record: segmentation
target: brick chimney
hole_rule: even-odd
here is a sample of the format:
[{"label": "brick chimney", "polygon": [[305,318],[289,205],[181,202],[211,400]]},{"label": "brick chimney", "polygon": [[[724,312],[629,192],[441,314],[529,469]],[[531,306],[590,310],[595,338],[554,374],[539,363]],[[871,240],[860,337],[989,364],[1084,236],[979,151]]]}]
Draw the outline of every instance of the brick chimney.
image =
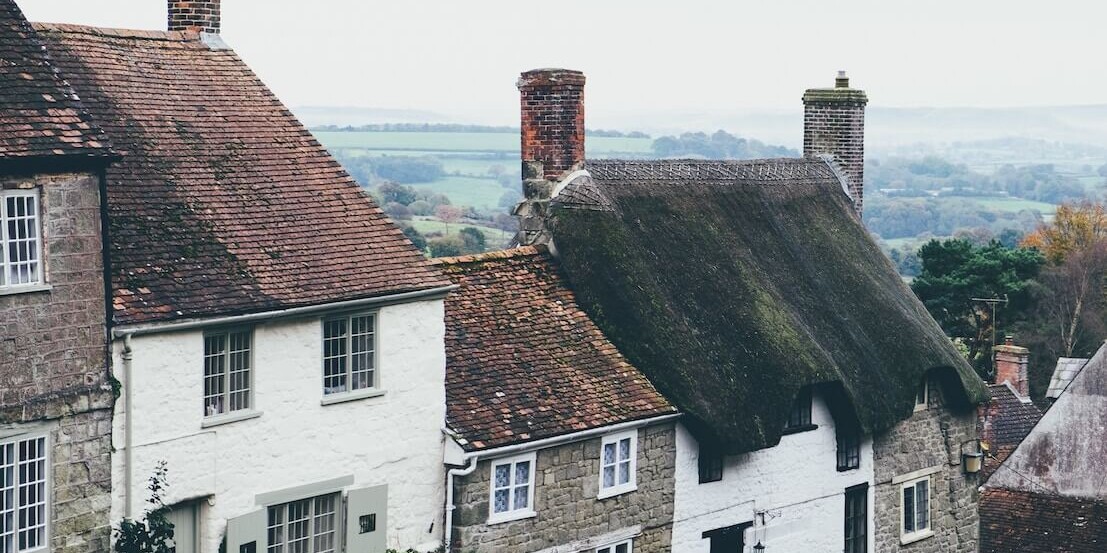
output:
[{"label": "brick chimney", "polygon": [[994,383],[999,384],[1009,382],[1021,398],[1029,398],[1028,365],[1029,352],[1027,348],[1014,345],[1012,336],[1006,336],[1004,344],[993,347],[994,357]]},{"label": "brick chimney", "polygon": [[190,0],[168,0],[168,31],[193,31],[216,34],[220,32],[220,0],[206,0],[202,1]]},{"label": "brick chimney", "polygon": [[548,243],[548,237],[544,227],[546,211],[553,190],[559,180],[574,170],[582,168],[585,158],[584,96],[585,75],[579,71],[563,69],[538,69],[522,73],[516,84],[520,92],[521,116],[521,151],[524,200],[515,208],[515,214],[520,218],[520,230],[516,240],[520,244]]},{"label": "brick chimney", "polygon": [[864,122],[867,97],[864,91],[850,88],[849,79],[844,71],[839,71],[834,88],[808,89],[803,96],[804,109],[804,157],[816,157],[829,154],[834,158],[849,180],[849,191],[859,218],[863,211],[864,157]]}]

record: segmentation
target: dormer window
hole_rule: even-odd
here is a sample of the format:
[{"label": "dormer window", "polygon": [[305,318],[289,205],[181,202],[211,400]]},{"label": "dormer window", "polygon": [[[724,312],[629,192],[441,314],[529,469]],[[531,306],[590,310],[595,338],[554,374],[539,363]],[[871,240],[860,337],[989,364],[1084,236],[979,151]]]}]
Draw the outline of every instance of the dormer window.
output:
[{"label": "dormer window", "polygon": [[699,446],[698,461],[699,483],[705,483],[714,482],[722,480],[723,474],[724,456],[721,449],[717,446],[709,443],[701,443]]},{"label": "dormer window", "polygon": [[0,190],[0,258],[0,292],[35,286],[44,284],[42,260],[42,249],[39,193],[37,189],[21,190]]},{"label": "dormer window", "polygon": [[927,378],[923,378],[919,384],[916,392],[915,407],[915,412],[924,410],[928,408],[929,398],[929,387]]},{"label": "dormer window", "polygon": [[837,471],[844,471],[858,469],[860,464],[860,451],[861,437],[860,432],[851,426],[844,426],[838,429],[837,436]]},{"label": "dormer window", "polygon": [[784,429],[785,434],[814,430],[818,427],[812,423],[812,396],[810,388],[804,388],[798,394],[792,406],[787,423]]}]

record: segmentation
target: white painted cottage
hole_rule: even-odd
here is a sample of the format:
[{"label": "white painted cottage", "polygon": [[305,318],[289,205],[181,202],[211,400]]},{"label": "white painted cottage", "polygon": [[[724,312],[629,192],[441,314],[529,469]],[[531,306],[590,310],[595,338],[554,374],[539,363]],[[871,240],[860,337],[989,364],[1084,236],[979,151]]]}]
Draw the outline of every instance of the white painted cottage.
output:
[{"label": "white painted cottage", "polygon": [[143,515],[149,478],[163,461],[169,474],[165,501],[173,506],[177,551],[215,553],[225,539],[227,552],[355,552],[435,546],[442,541],[443,504],[444,338],[443,299],[451,285],[417,250],[220,38],[218,2],[169,2],[170,31],[130,31],[67,25],[35,25],[54,65],[79,94],[92,118],[115,143],[121,161],[106,170],[107,275],[111,284],[111,353],[121,395],[116,403],[112,441],[112,520]]}]

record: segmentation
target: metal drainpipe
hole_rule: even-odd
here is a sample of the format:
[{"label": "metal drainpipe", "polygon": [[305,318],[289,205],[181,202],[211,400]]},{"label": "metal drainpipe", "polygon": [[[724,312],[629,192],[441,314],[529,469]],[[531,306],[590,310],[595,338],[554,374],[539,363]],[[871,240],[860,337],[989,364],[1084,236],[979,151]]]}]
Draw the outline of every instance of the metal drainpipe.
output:
[{"label": "metal drainpipe", "polygon": [[133,471],[131,401],[132,395],[131,391],[132,385],[132,356],[131,334],[127,333],[123,337],[124,345],[122,355],[124,374],[124,418],[125,430],[124,434],[125,444],[125,486],[124,490],[125,496],[125,505],[124,518],[132,518],[132,493]]},{"label": "metal drainpipe", "polygon": [[444,529],[445,534],[444,539],[445,546],[444,549],[445,553],[450,553],[450,549],[452,540],[452,528],[453,512],[456,508],[454,504],[453,492],[454,488],[453,483],[455,476],[467,476],[475,470],[478,464],[479,459],[479,455],[474,454],[468,458],[469,462],[467,466],[460,468],[453,468],[448,471],[447,486],[447,492]]}]

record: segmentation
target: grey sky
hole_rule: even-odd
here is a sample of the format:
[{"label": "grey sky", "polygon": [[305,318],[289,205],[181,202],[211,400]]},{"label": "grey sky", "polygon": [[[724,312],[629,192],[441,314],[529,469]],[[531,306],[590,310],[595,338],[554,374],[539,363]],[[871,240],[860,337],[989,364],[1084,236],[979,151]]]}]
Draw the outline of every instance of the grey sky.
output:
[{"label": "grey sky", "polygon": [[[692,110],[797,109],[804,87],[831,85],[836,69],[848,69],[855,85],[867,89],[873,106],[997,106],[1107,103],[1107,77],[1100,58],[1106,47],[1107,2],[1020,0],[765,0],[761,1],[487,0],[224,0],[223,36],[288,105],[342,105],[428,110],[453,115],[455,120],[510,124],[518,118],[514,79],[520,70],[548,66],[570,67],[587,72],[590,125],[620,113]],[[31,20],[139,28],[164,28],[165,0],[17,0]]]}]

